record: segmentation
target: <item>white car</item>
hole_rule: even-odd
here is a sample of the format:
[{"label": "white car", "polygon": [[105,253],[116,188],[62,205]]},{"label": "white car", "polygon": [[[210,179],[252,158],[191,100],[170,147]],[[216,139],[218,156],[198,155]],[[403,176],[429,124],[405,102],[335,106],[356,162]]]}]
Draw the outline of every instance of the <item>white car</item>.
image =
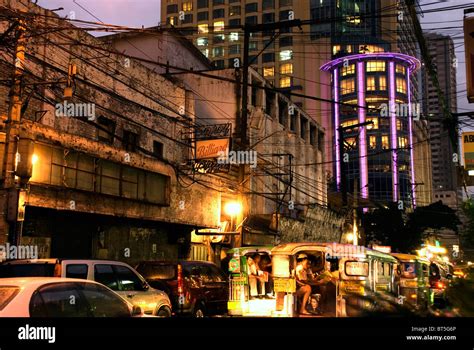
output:
[{"label": "white car", "polygon": [[150,287],[143,277],[130,266],[123,262],[107,260],[80,259],[53,259],[36,259],[14,260],[5,262],[0,265],[0,279],[6,277],[32,277],[36,276],[51,277],[81,278],[98,282],[108,287],[134,305],[138,306],[143,310],[145,314],[163,317],[171,317],[171,303],[168,295],[164,292]]},{"label": "white car", "polygon": [[143,316],[142,310],[128,302],[110,289],[96,282],[80,279],[45,277],[21,277],[17,278],[0,278],[0,317],[138,317]]}]

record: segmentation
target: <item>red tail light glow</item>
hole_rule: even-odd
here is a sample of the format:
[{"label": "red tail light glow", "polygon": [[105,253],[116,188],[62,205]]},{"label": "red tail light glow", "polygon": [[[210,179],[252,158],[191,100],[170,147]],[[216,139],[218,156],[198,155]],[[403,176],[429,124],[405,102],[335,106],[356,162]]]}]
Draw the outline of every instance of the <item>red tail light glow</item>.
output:
[{"label": "red tail light glow", "polygon": [[436,284],[436,288],[441,289],[443,289],[445,287],[443,283],[441,282],[437,282]]}]

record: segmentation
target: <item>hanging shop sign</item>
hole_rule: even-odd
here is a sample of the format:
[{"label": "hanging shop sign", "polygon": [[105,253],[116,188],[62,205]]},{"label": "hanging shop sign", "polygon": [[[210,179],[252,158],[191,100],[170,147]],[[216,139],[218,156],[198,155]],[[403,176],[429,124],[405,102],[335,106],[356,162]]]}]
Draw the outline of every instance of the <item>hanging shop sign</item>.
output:
[{"label": "hanging shop sign", "polygon": [[215,159],[219,158],[223,154],[227,154],[229,150],[230,146],[230,138],[222,138],[224,139],[201,140],[196,140],[196,151],[195,158],[196,160],[205,159]]}]

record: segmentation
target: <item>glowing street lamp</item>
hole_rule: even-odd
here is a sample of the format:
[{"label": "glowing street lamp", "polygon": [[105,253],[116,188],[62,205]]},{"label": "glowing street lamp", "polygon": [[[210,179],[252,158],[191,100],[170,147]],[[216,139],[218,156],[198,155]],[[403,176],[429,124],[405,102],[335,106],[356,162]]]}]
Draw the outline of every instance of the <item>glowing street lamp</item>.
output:
[{"label": "glowing street lamp", "polygon": [[242,207],[241,203],[237,202],[228,202],[224,207],[224,209],[225,213],[231,217],[231,230],[233,230],[234,223],[233,222],[235,217],[239,215],[242,211]]}]

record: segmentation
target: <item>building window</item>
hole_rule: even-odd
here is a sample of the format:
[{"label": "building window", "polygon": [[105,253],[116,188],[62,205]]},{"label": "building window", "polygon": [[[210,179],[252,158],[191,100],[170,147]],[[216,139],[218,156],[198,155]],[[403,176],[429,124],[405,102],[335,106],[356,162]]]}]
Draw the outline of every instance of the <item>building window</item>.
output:
[{"label": "building window", "polygon": [[275,19],[274,13],[266,13],[262,15],[262,23],[264,24],[268,23],[272,23],[276,20]]},{"label": "building window", "polygon": [[351,64],[347,66],[343,66],[341,72],[342,76],[352,75],[355,74],[355,64]]},{"label": "building window", "polygon": [[264,67],[263,69],[263,73],[264,77],[273,77],[275,73],[275,68],[273,67]]},{"label": "building window", "polygon": [[396,73],[402,74],[405,75],[406,73],[406,67],[402,65],[398,64],[396,66]]},{"label": "building window", "polygon": [[376,136],[369,136],[369,149],[373,150],[377,148],[377,143]]},{"label": "building window", "polygon": [[241,13],[241,6],[239,5],[237,6],[230,6],[229,11],[229,16],[231,16],[240,15]]},{"label": "building window", "polygon": [[225,25],[224,21],[215,21],[213,25],[214,29],[214,32],[219,32],[224,31],[224,27]]},{"label": "building window", "polygon": [[292,81],[291,77],[281,77],[280,80],[280,88],[287,88],[291,87],[292,83]]},{"label": "building window", "polygon": [[280,6],[281,7],[287,6],[291,6],[293,3],[293,1],[291,0],[279,0]]},{"label": "building window", "polygon": [[232,42],[240,40],[239,39],[239,33],[237,32],[231,32],[229,36],[229,40]]},{"label": "building window", "polygon": [[293,37],[289,36],[287,36],[279,39],[279,43],[280,47],[291,46],[293,45]]},{"label": "building window", "polygon": [[164,147],[163,143],[160,142],[155,140],[154,142],[153,140],[153,154],[155,157],[159,159],[163,159],[164,157]]},{"label": "building window", "polygon": [[268,40],[263,40],[263,47],[265,47],[267,49],[274,49],[274,41],[272,40],[266,39]]},{"label": "building window", "polygon": [[234,55],[239,54],[240,52],[240,45],[238,44],[234,44],[236,45],[230,45],[229,48],[229,54]]},{"label": "building window", "polygon": [[384,76],[379,76],[379,90],[383,91],[386,90],[387,90],[387,84],[386,77]]},{"label": "building window", "polygon": [[287,64],[282,64],[280,67],[280,74],[293,74],[293,64],[291,63],[285,63]]},{"label": "building window", "polygon": [[398,147],[401,148],[407,148],[408,142],[407,143],[407,138],[405,137],[398,137]]},{"label": "building window", "polygon": [[274,9],[275,5],[275,1],[273,0],[263,0],[262,3],[262,10]]},{"label": "building window", "polygon": [[223,60],[217,60],[213,62],[213,63],[217,70],[218,69],[224,69],[225,67],[225,61]]},{"label": "building window", "polygon": [[100,116],[97,121],[98,122],[97,133],[98,140],[105,143],[109,144],[113,144],[116,125],[116,123],[112,120],[106,118],[102,116]]},{"label": "building window", "polygon": [[208,8],[209,6],[209,0],[197,0],[197,8],[199,9],[204,8]]},{"label": "building window", "polygon": [[372,122],[374,124],[369,124],[366,126],[367,130],[374,130],[379,128],[378,119],[379,118],[373,117],[371,118],[366,118],[367,123],[368,122]]},{"label": "building window", "polygon": [[138,144],[138,134],[124,129],[123,134],[123,141],[122,139],[123,146],[125,150],[133,152],[137,150]]},{"label": "building window", "polygon": [[290,11],[292,10],[283,10],[285,11],[280,11],[279,13],[279,17],[280,21],[284,21],[289,19]]},{"label": "building window", "polygon": [[345,79],[341,80],[341,94],[347,94],[355,92],[355,81],[352,77],[352,79]]},{"label": "building window", "polygon": [[175,25],[177,21],[177,17],[173,16],[172,17],[168,17],[167,19],[167,23],[171,25]]},{"label": "building window", "polygon": [[310,144],[314,146],[316,146],[317,140],[317,129],[314,125],[310,125]]},{"label": "building window", "polygon": [[249,13],[258,12],[258,3],[249,3],[251,4],[246,4],[245,7],[245,13]]},{"label": "building window", "polygon": [[173,5],[168,5],[167,8],[167,14],[171,14],[178,13],[178,5],[176,4],[171,4]]},{"label": "building window", "polygon": [[280,52],[280,61],[282,61],[291,60],[293,57],[293,50],[283,50],[281,51]]},{"label": "building window", "polygon": [[216,9],[214,10],[213,11],[213,19],[222,18],[226,17],[225,16],[225,9]]},{"label": "building window", "polygon": [[275,54],[273,53],[264,53],[262,56],[262,63],[273,62],[275,61]]},{"label": "building window", "polygon": [[249,16],[245,18],[245,23],[250,25],[254,25],[258,23],[258,17],[256,16]]},{"label": "building window", "polygon": [[302,117],[300,119],[300,137],[305,140],[306,140],[307,129],[308,125],[308,120],[306,118]]},{"label": "building window", "polygon": [[209,13],[207,12],[198,12],[197,17],[198,21],[205,21],[209,19]]},{"label": "building window", "polygon": [[238,19],[230,19],[229,22],[229,26],[239,26],[241,25],[241,21],[240,18],[236,18]]},{"label": "building window", "polygon": [[186,1],[188,2],[183,2],[182,5],[182,10],[186,12],[188,11],[192,11],[193,9],[193,2],[191,1]]},{"label": "building window", "polygon": [[220,46],[221,47],[214,47],[212,50],[212,56],[215,57],[223,57],[224,55],[224,47]]},{"label": "building window", "polygon": [[222,43],[225,41],[225,35],[223,34],[216,34],[215,36],[214,34],[213,40],[213,44],[217,44]]},{"label": "building window", "polygon": [[366,90],[369,91],[375,91],[376,89],[375,77],[373,76],[368,76],[366,80]]},{"label": "building window", "polygon": [[383,61],[368,61],[366,71],[369,72],[381,72],[385,71],[386,67],[385,62]]},{"label": "building window", "polygon": [[358,123],[358,120],[356,119],[352,119],[350,120],[346,120],[340,123],[340,126],[343,128],[352,126]]},{"label": "building window", "polygon": [[198,33],[201,34],[205,34],[209,32],[208,25],[209,24],[199,24],[198,27]]},{"label": "building window", "polygon": [[249,49],[250,51],[254,51],[258,50],[258,42],[254,41],[251,41],[249,44]]},{"label": "building window", "polygon": [[200,37],[202,38],[198,38],[196,43],[198,47],[199,46],[207,46],[208,44],[208,38],[206,37]]},{"label": "building window", "polygon": [[193,14],[186,14],[184,17],[184,19],[182,21],[183,24],[192,23],[193,21]]},{"label": "building window", "polygon": [[209,49],[202,49],[201,52],[204,56],[208,58],[209,56]]},{"label": "building window", "polygon": [[213,6],[222,5],[226,4],[225,3],[225,0],[213,0]]},{"label": "building window", "polygon": [[396,81],[396,86],[397,92],[406,94],[407,93],[407,89],[406,80],[403,78],[398,78],[397,76]]},{"label": "building window", "polygon": [[382,149],[386,150],[390,148],[389,137],[390,136],[385,135],[381,137],[382,145]]}]

